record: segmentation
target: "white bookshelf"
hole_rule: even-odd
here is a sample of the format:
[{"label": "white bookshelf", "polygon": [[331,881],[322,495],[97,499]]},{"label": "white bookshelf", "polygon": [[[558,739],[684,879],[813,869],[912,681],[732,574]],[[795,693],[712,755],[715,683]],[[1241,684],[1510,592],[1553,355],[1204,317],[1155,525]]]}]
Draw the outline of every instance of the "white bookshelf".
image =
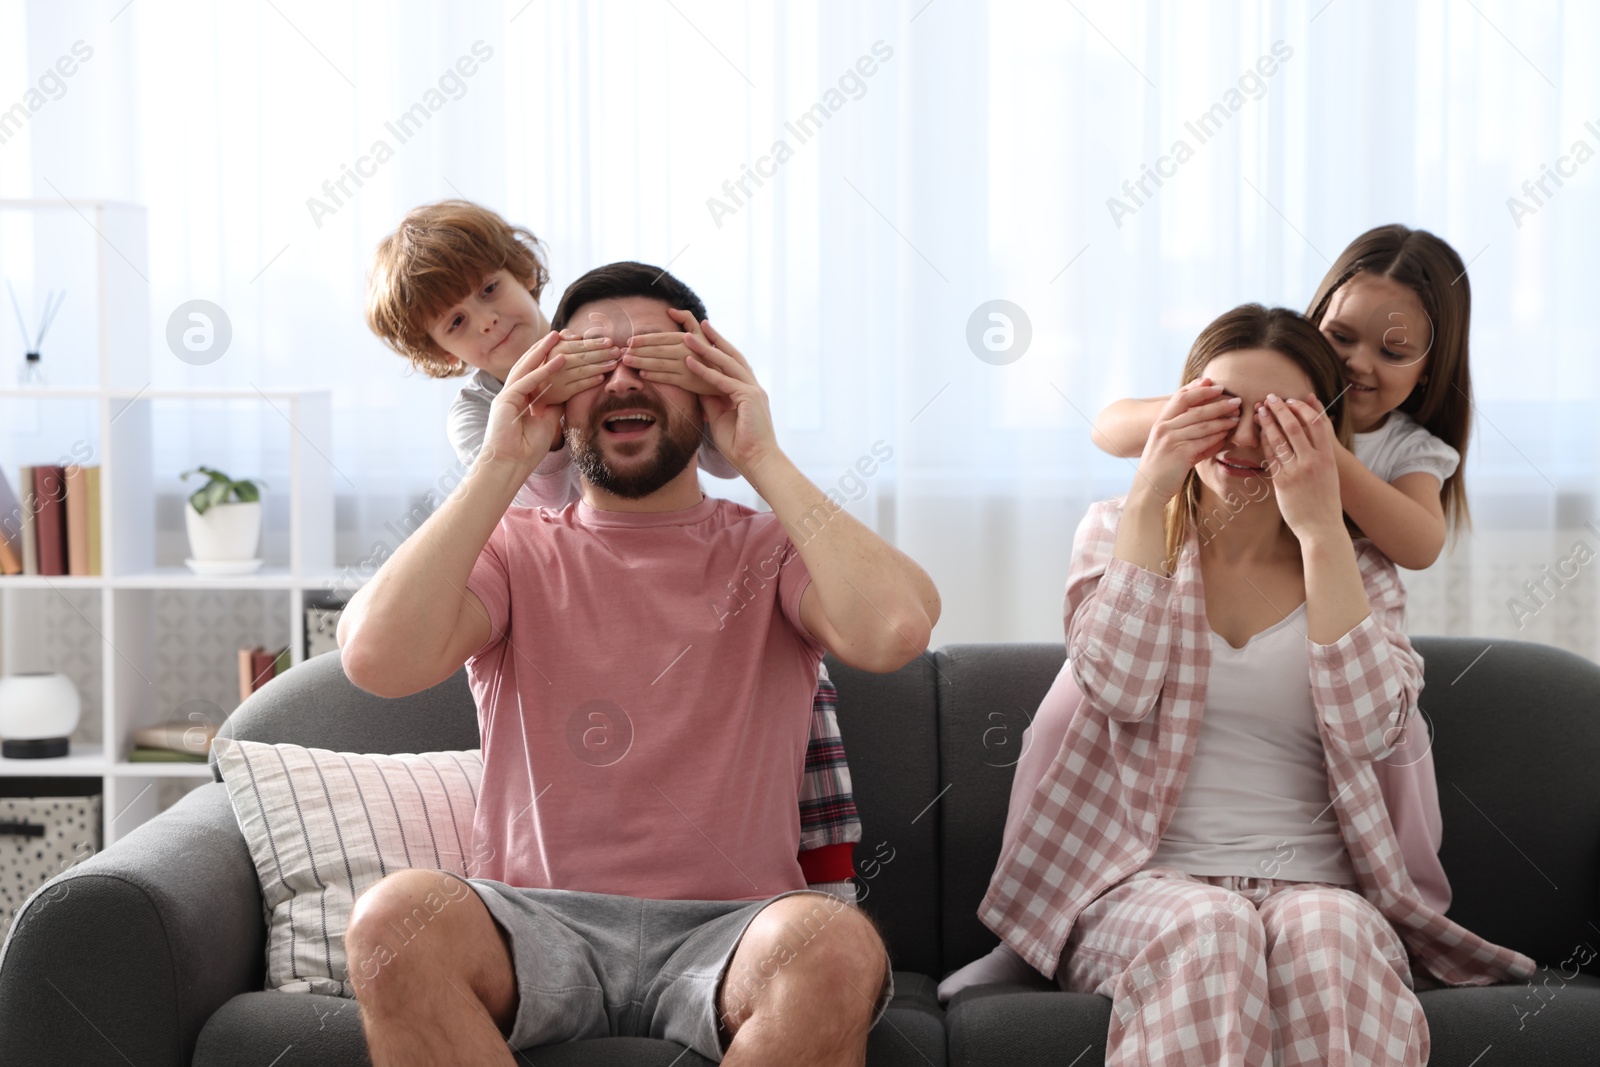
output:
[{"label": "white bookshelf", "polygon": [[[68,756],[55,759],[0,759],[0,777],[88,777],[102,780],[103,845],[107,847],[158,812],[162,781],[211,779],[207,764],[131,763],[127,758],[135,729],[182,716],[159,705],[156,597],[171,590],[269,592],[285,612],[292,664],[303,661],[305,603],[334,584],[348,592],[359,580],[335,568],[330,393],[323,391],[153,387],[145,211],[143,206],[112,201],[0,200],[0,275],[14,279],[26,317],[39,314],[36,293],[65,284],[79,317],[59,316],[42,346],[47,389],[16,388],[15,324],[0,332],[8,340],[0,349],[0,463],[15,490],[18,465],[59,463],[90,426],[93,457],[80,462],[100,463],[102,575],[91,577],[0,576],[0,618],[26,629],[36,598],[85,593],[99,611],[72,608],[97,635],[100,706],[85,701],[84,716],[101,716],[101,743],[73,742]],[[261,545],[266,564],[254,575],[206,578],[193,573],[158,543],[156,495],[171,491],[178,472],[155,469],[153,428],[160,412],[196,404],[262,407],[261,423],[275,427],[288,478],[271,479],[262,496],[288,499],[287,535]],[[0,633],[0,667],[10,672],[14,636]],[[46,648],[21,669],[56,669]],[[213,462],[199,443],[188,467]],[[38,414],[32,421],[14,416],[25,409]],[[12,322],[8,296],[0,310]]]}]

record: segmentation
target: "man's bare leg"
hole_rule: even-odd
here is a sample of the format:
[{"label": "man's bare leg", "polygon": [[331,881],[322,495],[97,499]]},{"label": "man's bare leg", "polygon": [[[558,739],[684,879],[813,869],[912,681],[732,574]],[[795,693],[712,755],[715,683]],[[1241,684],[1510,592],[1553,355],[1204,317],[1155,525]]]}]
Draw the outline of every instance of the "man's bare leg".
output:
[{"label": "man's bare leg", "polygon": [[823,1067],[864,1067],[868,1033],[887,974],[887,951],[873,922],[856,908],[824,893],[800,893],[780,899],[762,909],[745,931],[718,992],[719,1017],[732,1037],[722,1063],[731,1067],[801,1063]]},{"label": "man's bare leg", "polygon": [[507,939],[476,892],[458,879],[437,870],[407,869],[387,876],[357,899],[344,943],[373,1067],[425,1067],[442,1063],[513,1064],[515,1060],[506,1038],[514,1022],[517,1004],[516,980]]}]

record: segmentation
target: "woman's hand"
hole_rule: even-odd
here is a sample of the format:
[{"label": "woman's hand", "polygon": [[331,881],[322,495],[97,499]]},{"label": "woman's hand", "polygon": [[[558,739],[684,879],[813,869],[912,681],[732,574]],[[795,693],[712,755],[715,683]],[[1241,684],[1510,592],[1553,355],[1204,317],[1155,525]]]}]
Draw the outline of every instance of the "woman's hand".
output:
[{"label": "woman's hand", "polygon": [[1330,420],[1314,395],[1286,400],[1269,393],[1265,403],[1256,408],[1266,447],[1271,480],[1284,521],[1302,543],[1314,535],[1336,532],[1344,535],[1337,465],[1338,443]]},{"label": "woman's hand", "polygon": [[1145,502],[1164,504],[1177,494],[1191,469],[1218,451],[1240,422],[1239,397],[1222,397],[1222,387],[1203,377],[1177,390],[1162,407],[1143,450],[1130,496],[1142,498]]}]

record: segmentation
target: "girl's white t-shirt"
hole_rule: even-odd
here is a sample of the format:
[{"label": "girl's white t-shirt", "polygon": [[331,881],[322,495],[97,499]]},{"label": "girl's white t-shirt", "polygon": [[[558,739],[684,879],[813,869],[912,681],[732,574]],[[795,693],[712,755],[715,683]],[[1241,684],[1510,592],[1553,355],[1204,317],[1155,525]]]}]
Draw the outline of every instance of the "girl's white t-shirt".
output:
[{"label": "girl's white t-shirt", "polygon": [[1404,412],[1392,410],[1381,426],[1374,430],[1354,435],[1352,451],[1362,464],[1386,482],[1392,482],[1402,475],[1419,471],[1434,474],[1442,484],[1458,469],[1460,458],[1458,451],[1430,432]]}]

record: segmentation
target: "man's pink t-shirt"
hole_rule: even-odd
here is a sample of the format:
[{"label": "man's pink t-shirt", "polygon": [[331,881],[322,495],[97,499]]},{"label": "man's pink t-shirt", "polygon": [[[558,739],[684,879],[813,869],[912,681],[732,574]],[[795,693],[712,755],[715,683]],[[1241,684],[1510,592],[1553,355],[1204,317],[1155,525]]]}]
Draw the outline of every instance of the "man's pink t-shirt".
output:
[{"label": "man's pink t-shirt", "polygon": [[580,501],[561,509],[510,508],[486,543],[467,583],[488,610],[493,635],[466,663],[479,714],[484,773],[474,823],[472,875],[517,886],[565,889],[658,899],[757,900],[807,886],[799,864],[799,793],[822,646],[803,628],[799,605],[810,574],[776,515],[708,496],[689,509],[662,513],[601,512]]}]

